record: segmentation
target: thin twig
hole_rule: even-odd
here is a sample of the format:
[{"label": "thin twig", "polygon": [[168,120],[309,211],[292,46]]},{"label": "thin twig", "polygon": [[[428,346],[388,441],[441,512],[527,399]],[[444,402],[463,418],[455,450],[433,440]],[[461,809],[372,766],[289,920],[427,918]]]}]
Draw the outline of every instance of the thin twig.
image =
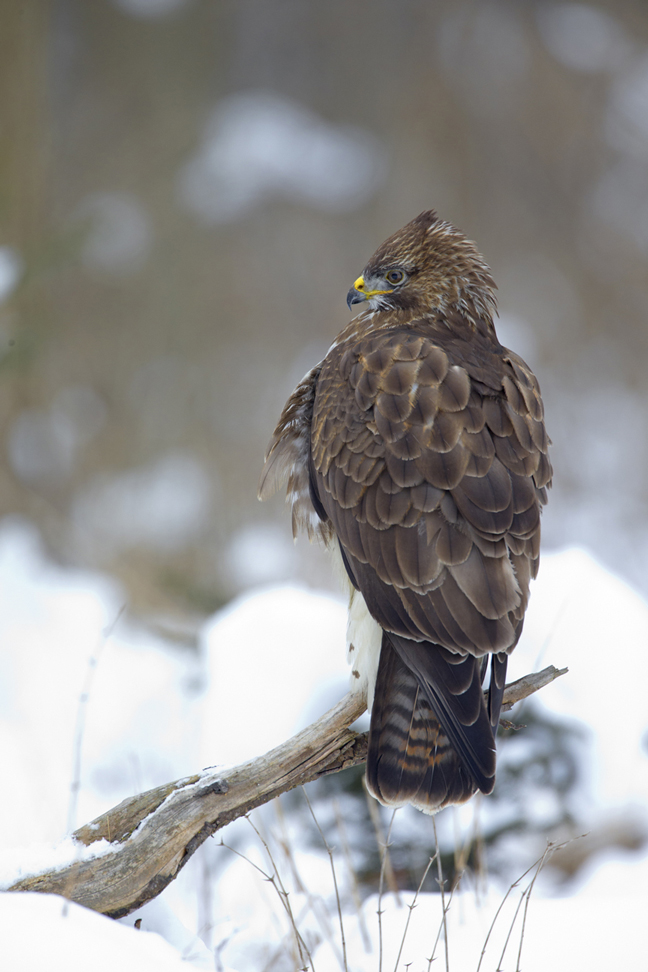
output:
[{"label": "thin twig", "polygon": [[[261,867],[244,854],[232,846],[224,842],[221,838],[217,845],[228,850],[243,860],[255,869],[263,878],[267,882],[273,886],[281,901],[284,908],[286,907],[276,883],[274,876],[266,873]],[[304,948],[312,965],[312,960],[307,947],[303,939],[301,939]],[[295,924],[293,930],[297,936],[301,938]],[[221,944],[220,948],[224,947],[224,944],[230,939],[226,939],[224,943]],[[307,972],[307,966],[305,966],[302,972]],[[300,946],[300,961],[302,959]],[[283,933],[282,929],[279,930]]]},{"label": "thin twig", "polygon": [[272,804],[281,833],[278,843],[283,852],[291,872],[295,888],[298,892],[307,895],[307,889],[301,878],[292,850],[286,824],[286,821],[280,797],[277,797]]},{"label": "thin twig", "polygon": [[[93,652],[88,658],[84,681],[78,703],[73,743],[72,776],[68,806],[67,832],[71,834],[75,826],[78,801],[81,784],[81,773],[83,744],[88,705],[91,691],[101,653],[124,612],[126,607],[125,603],[119,610],[111,623],[104,628]],[[77,875],[80,862],[80,854],[72,864],[68,877],[67,885],[63,893],[64,901],[62,909],[63,918],[67,917],[70,893]]]},{"label": "thin twig", "polygon": [[275,862],[274,858],[267,842],[252,820],[250,816],[246,815],[247,820],[261,842],[265,850],[274,872],[271,882],[278,892],[281,901],[288,915],[291,926],[293,930],[300,955],[300,960],[303,964],[306,955],[314,970],[313,961],[307,946],[297,927],[289,898],[289,894],[286,890]]},{"label": "thin twig", "polygon": [[[275,876],[267,873],[263,868],[256,864],[253,860],[231,845],[227,844],[221,838],[217,845],[228,850],[247,863],[257,871],[262,877],[267,882],[273,886],[280,899],[282,905],[290,917],[290,913],[275,880]],[[297,937],[301,938],[295,924],[292,929]],[[306,945],[302,938],[302,944],[308,955],[309,953]]]},{"label": "thin twig", "polygon": [[343,965],[344,972],[348,972],[346,945],[341,905],[336,873],[332,850],[326,839],[314,812],[307,794],[303,786],[302,791],[314,822],[321,837],[329,858],[333,881],[336,899],[342,949]]},{"label": "thin twig", "polygon": [[82,750],[88,704],[94,678],[102,650],[114,631],[125,610],[126,605],[122,605],[112,622],[103,630],[94,650],[88,659],[85,677],[78,703],[73,746],[73,770],[68,809],[67,832],[72,833],[76,823],[76,814],[81,777]]},{"label": "thin twig", "polygon": [[438,878],[438,882],[440,890],[442,907],[442,924],[444,936],[445,958],[446,972],[449,972],[449,947],[446,915],[447,911],[445,903],[445,881],[443,877],[441,856],[435,819],[433,815],[432,821],[435,840]]},{"label": "thin twig", "polygon": [[366,778],[363,776],[363,785],[365,792],[369,814],[376,836],[377,843],[381,851],[381,867],[384,867],[384,876],[390,891],[394,894],[399,909],[402,904],[399,890],[392,864],[388,848],[389,844],[389,840],[385,838],[382,828],[378,803],[375,799],[369,792],[366,785]]},{"label": "thin twig", "polygon": [[[329,915],[325,901],[320,895],[314,895],[302,879],[295,860],[288,836],[282,807],[278,798],[273,804],[282,833],[279,845],[283,851],[287,861],[297,890],[304,895],[306,902],[304,912],[310,910],[321,929],[323,939],[329,942],[339,964],[343,966],[343,957],[337,945],[329,919]],[[304,915],[299,915],[301,920]]]},{"label": "thin twig", "polygon": [[558,846],[548,842],[544,852],[540,859],[531,867],[536,869],[534,875],[528,886],[522,892],[511,923],[498,964],[498,970],[500,969],[523,901],[525,904],[518,955],[516,972],[519,972],[519,961],[520,961],[525,928],[527,911],[530,898],[535,882],[548,856],[552,853],[554,848]]},{"label": "thin twig", "polygon": [[372,947],[360,896],[358,881],[347,837],[345,824],[340,809],[339,802],[336,797],[332,803],[344,858],[349,872],[352,898],[355,907],[364,948],[366,953],[371,953]]},{"label": "thin twig", "polygon": [[482,950],[476,972],[480,972],[483,959],[492,933],[498,918],[509,896],[514,888],[518,886],[520,882],[532,869],[537,861],[527,869],[516,881],[511,884],[503,898],[494,916],[482,948]]},{"label": "thin twig", "polygon": [[520,909],[522,902],[524,899],[526,891],[521,893],[521,895],[515,910],[504,944],[497,966],[497,972],[501,972],[501,968],[508,946]]},{"label": "thin twig", "polygon": [[544,853],[540,861],[533,877],[527,889],[525,896],[526,897],[523,916],[519,947],[516,965],[516,972],[520,972],[520,964],[526,924],[529,901],[537,878],[547,859],[560,845],[548,843]]},{"label": "thin twig", "polygon": [[321,930],[323,939],[329,943],[339,965],[343,967],[343,957],[336,942],[327,905],[323,897],[312,893],[300,874],[288,836],[285,820],[279,798],[273,802],[282,831],[282,838],[279,843],[288,862],[296,889],[304,895],[305,901],[304,913],[300,916],[300,921],[307,911],[311,911]]},{"label": "thin twig", "polygon": [[431,867],[438,854],[430,858],[422,876],[412,902],[408,907],[408,914],[404,930],[399,949],[394,968],[394,972],[397,972],[398,966],[404,946],[413,910],[416,906],[417,900],[424,882]]},{"label": "thin twig", "polygon": [[[386,862],[388,858],[388,848],[391,836],[392,829],[397,810],[395,809],[392,814],[386,838],[382,844],[379,843],[379,849],[382,845],[382,859],[379,881],[378,910],[379,948],[379,965],[378,972],[382,972],[383,947],[382,924],[382,899],[386,866]],[[378,837],[380,831],[379,824],[376,832]],[[367,795],[368,799],[372,799],[369,794],[367,790]]]},{"label": "thin twig", "polygon": [[583,835],[578,836],[560,843],[549,842],[541,857],[528,867],[518,879],[511,884],[497,909],[490,926],[485,940],[482,949],[476,972],[480,972],[482,964],[492,932],[508,898],[511,893],[529,873],[536,869],[533,879],[522,893],[520,901],[517,906],[498,966],[501,965],[522,901],[526,897],[527,904],[525,908],[522,926],[520,948],[518,954],[518,967],[521,956],[522,941],[524,934],[528,901],[536,880],[547,859],[556,851],[566,846],[574,840],[580,839]]}]

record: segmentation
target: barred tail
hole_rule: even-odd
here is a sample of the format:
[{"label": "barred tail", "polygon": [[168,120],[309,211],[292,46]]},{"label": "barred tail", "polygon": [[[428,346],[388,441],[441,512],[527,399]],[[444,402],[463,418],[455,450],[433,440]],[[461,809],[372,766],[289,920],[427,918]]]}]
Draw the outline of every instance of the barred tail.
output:
[{"label": "barred tail", "polygon": [[432,813],[448,805],[466,802],[478,789],[486,793],[492,792],[495,776],[495,749],[493,732],[497,725],[506,660],[493,658],[492,681],[496,682],[488,712],[482,694],[480,661],[472,656],[456,656],[437,645],[416,643],[384,633],[372,712],[366,774],[369,791],[383,804],[394,806],[410,803],[424,812]]}]

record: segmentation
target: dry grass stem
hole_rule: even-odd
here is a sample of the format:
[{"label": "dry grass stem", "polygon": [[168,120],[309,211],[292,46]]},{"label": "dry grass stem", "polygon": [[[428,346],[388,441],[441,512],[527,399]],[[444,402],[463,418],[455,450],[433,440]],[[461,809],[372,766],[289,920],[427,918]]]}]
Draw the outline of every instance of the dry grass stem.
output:
[{"label": "dry grass stem", "polygon": [[329,858],[330,865],[334,887],[336,900],[342,950],[342,965],[344,972],[348,972],[346,946],[340,896],[332,850],[326,839],[315,814],[305,789],[302,787],[303,794],[314,822],[320,835]]},{"label": "dry grass stem", "polygon": [[526,922],[530,897],[533,891],[536,880],[546,861],[559,847],[563,845],[548,843],[544,853],[538,864],[533,877],[522,897],[525,901],[519,947],[516,965],[516,972],[520,972],[520,964],[526,926]]},{"label": "dry grass stem", "polygon": [[343,853],[350,879],[350,888],[365,952],[370,954],[372,950],[371,942],[360,897],[358,881],[346,833],[345,827],[338,800],[333,799],[333,808]]},{"label": "dry grass stem", "polygon": [[411,919],[412,913],[415,907],[424,882],[431,867],[437,857],[437,853],[433,857],[429,858],[428,862],[420,881],[414,897],[410,905],[408,905],[408,914],[394,968],[394,972],[397,972],[398,966],[403,950]]},{"label": "dry grass stem", "polygon": [[520,963],[529,901],[537,878],[549,857],[556,851],[581,838],[575,837],[560,843],[548,842],[544,852],[516,881],[511,884],[503,898],[494,916],[482,948],[476,972],[480,972],[487,948],[494,928],[508,898],[511,893],[527,875],[534,871],[533,877],[522,893],[514,914],[498,964],[498,970],[502,964],[523,900],[525,903],[521,934],[516,966],[516,972],[520,972]]},{"label": "dry grass stem", "polygon": [[279,798],[273,804],[277,818],[281,828],[281,836],[277,841],[287,862],[297,891],[305,897],[305,907],[299,917],[300,923],[309,909],[319,926],[324,940],[329,942],[339,964],[343,967],[343,955],[337,945],[326,904],[322,897],[311,892],[301,877],[287,831],[285,819]]},{"label": "dry grass stem", "polygon": [[[388,848],[389,844],[389,835],[385,838],[380,819],[379,804],[367,790],[364,777],[363,782],[370,817],[374,830],[381,857],[381,873],[386,880],[390,891],[394,894],[399,909],[402,903]],[[388,833],[391,833],[392,817]]]},{"label": "dry grass stem", "polygon": [[[374,825],[379,848],[381,852],[381,867],[379,881],[378,908],[377,912],[378,918],[379,944],[379,963],[378,972],[382,972],[383,952],[382,915],[382,899],[384,887],[384,881],[386,873],[386,864],[388,860],[388,849],[393,825],[397,810],[393,811],[390,822],[386,839],[381,840],[382,831],[376,806],[374,809],[377,820],[374,820]],[[367,798],[370,801],[374,800],[366,790]],[[398,898],[398,904],[400,908],[400,898]]]},{"label": "dry grass stem", "polygon": [[435,818],[432,815],[432,822],[435,840],[437,868],[437,881],[440,891],[442,907],[442,921],[441,925],[429,964],[430,966],[434,957],[441,928],[443,929],[446,972],[449,972],[449,947],[447,925],[447,909],[445,901],[445,881],[443,877],[441,857]]},{"label": "dry grass stem", "polygon": [[[261,842],[274,872],[272,876],[265,876],[275,888],[288,917],[299,953],[299,961],[304,966],[307,958],[314,970],[312,958],[309,950],[297,926],[290,901],[289,894],[284,885],[268,843],[250,817],[246,815],[247,820]],[[262,873],[262,869],[256,868]],[[244,855],[240,856],[247,860]]]},{"label": "dry grass stem", "polygon": [[113,621],[103,630],[94,650],[88,659],[85,677],[78,703],[73,744],[73,769],[68,812],[67,830],[70,834],[74,830],[76,823],[76,813],[80,788],[83,742],[88,705],[93,682],[102,651],[126,609],[124,604],[117,613]]}]

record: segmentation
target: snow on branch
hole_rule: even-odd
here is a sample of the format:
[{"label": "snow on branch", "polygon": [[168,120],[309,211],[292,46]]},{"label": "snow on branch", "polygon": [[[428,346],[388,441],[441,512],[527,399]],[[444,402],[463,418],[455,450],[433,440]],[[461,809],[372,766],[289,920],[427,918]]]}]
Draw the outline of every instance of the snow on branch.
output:
[{"label": "snow on branch", "polygon": [[[368,736],[348,728],[367,708],[360,694],[349,694],[316,722],[263,756],[232,768],[211,768],[127,799],[117,806],[72,834],[79,851],[77,860],[44,873],[22,878],[8,890],[55,893],[117,919],[130,913],[157,896],[175,877],[205,839],[237,818],[293,788],[328,774],[365,762]],[[503,709],[531,695],[568,670],[549,667],[506,685]],[[87,856],[97,850],[99,856]]]}]

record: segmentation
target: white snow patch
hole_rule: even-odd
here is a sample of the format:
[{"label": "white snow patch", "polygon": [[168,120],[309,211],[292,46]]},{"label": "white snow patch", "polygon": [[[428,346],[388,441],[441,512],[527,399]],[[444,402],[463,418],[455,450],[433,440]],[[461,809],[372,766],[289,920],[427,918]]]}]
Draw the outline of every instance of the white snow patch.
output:
[{"label": "white snow patch", "polygon": [[327,704],[333,704],[344,694],[348,672],[345,662],[346,609],[342,602],[295,587],[288,586],[268,589],[237,599],[230,608],[215,617],[206,627],[203,635],[210,684],[209,703],[205,710],[200,752],[203,765],[241,762],[261,754],[286,740],[295,730],[323,713]]},{"label": "white snow patch", "polygon": [[171,451],[148,465],[111,476],[98,476],[74,499],[73,514],[79,548],[108,559],[114,552],[135,547],[164,551],[182,548],[205,526],[211,507],[214,485],[212,478],[199,460],[191,454],[183,451]]},{"label": "white snow patch", "polygon": [[[133,793],[200,770],[201,766],[255,757],[283,741],[344,694],[348,673],[344,659],[346,608],[343,602],[293,586],[267,589],[240,598],[204,626],[201,657],[186,658],[123,621],[107,636],[123,602],[118,587],[100,576],[58,568],[47,561],[33,530],[16,520],[0,523],[0,775],[10,783],[0,807],[0,862],[5,876],[38,872],[69,859],[74,846],[63,839],[69,800],[75,723],[90,656],[97,658],[82,744],[78,822],[86,822]],[[534,584],[524,637],[511,659],[511,679],[550,663],[571,668],[570,673],[542,691],[535,704],[590,727],[584,802],[593,817],[631,812],[646,820],[648,798],[645,687],[648,683],[648,605],[637,593],[580,549],[543,556],[539,579]],[[571,972],[643,968],[648,859],[607,853],[604,861],[592,859],[575,896],[559,899],[531,898],[522,960],[525,971],[569,968]],[[194,936],[209,920],[222,968],[244,972],[262,967],[263,956],[292,954],[276,892],[245,860],[223,867],[215,841],[209,843],[210,856],[192,861],[160,900],[142,909],[143,927],[154,927],[187,951],[188,960],[207,969],[215,960]],[[13,970],[111,968],[121,971],[176,968],[180,955],[146,932],[137,933],[72,905],[63,920],[61,899],[25,894],[0,896],[4,964]],[[296,887],[290,899],[307,932],[318,972],[337,964],[336,916],[328,860],[318,853],[295,850],[295,861],[308,894]],[[449,914],[450,968],[474,968],[500,895],[487,895],[483,908],[467,893],[456,896]],[[414,911],[401,960],[425,966],[440,920],[438,896],[422,896]],[[344,917],[351,967],[358,972],[377,968],[376,901],[363,906],[373,952],[365,952],[357,916]],[[408,912],[384,898],[384,968],[393,968]],[[260,866],[269,867],[258,842],[246,849]],[[314,915],[324,902],[329,911],[329,933]],[[520,933],[513,933],[514,951],[502,968],[514,968]],[[496,937],[489,967],[495,967],[502,939]],[[345,911],[349,900],[347,878],[341,875]],[[507,932],[512,916],[508,911],[503,926]],[[99,843],[90,852],[107,850]]]},{"label": "white snow patch", "polygon": [[541,34],[551,54],[568,68],[581,72],[611,71],[624,66],[631,55],[633,46],[620,23],[609,14],[585,3],[541,5],[537,10],[537,19]]},{"label": "white snow patch", "polygon": [[287,531],[273,522],[260,522],[240,528],[233,536],[226,554],[229,573],[237,584],[243,586],[253,586],[275,582],[293,571],[296,560],[295,548]]},{"label": "white snow patch", "polygon": [[58,393],[48,410],[30,408],[22,410],[11,422],[8,433],[7,447],[9,462],[16,475],[25,483],[55,482],[62,480],[71,474],[79,451],[101,430],[105,421],[106,409],[104,402],[92,388],[85,386],[68,386]]},{"label": "white snow patch", "polygon": [[523,638],[510,659],[509,680],[552,663],[559,667],[569,666],[569,673],[542,690],[537,702],[560,716],[580,720],[592,730],[590,747],[593,799],[597,805],[618,806],[623,803],[639,802],[648,814],[648,754],[642,745],[648,726],[646,691],[648,684],[648,603],[624,581],[608,572],[588,553],[581,549],[570,549],[559,553],[542,556],[538,580],[533,583]]},{"label": "white snow patch", "polygon": [[70,837],[66,837],[54,845],[34,843],[28,846],[4,849],[0,857],[0,889],[6,889],[25,876],[39,874],[52,869],[59,868],[104,856],[115,851],[115,846],[104,839],[96,841],[89,846],[76,842]]},{"label": "white snow patch", "polygon": [[2,930],[2,966],[12,972],[86,972],[90,969],[94,972],[143,972],[187,972],[187,965],[180,954],[157,934],[128,928],[102,915],[56,896],[37,893],[0,893],[0,926]]},{"label": "white snow patch", "polygon": [[89,228],[82,247],[81,254],[83,262],[88,268],[110,276],[119,277],[131,275],[141,269],[147,261],[153,242],[153,231],[147,210],[137,197],[129,193],[113,191],[93,193],[84,198],[75,211],[76,220],[88,221]]},{"label": "white snow patch", "polygon": [[7,300],[11,295],[19,282],[24,270],[24,267],[22,258],[16,249],[9,246],[5,245],[0,247],[0,304]]},{"label": "white snow patch", "polygon": [[181,173],[179,189],[182,200],[200,218],[209,223],[221,223],[239,219],[264,200],[274,196],[291,199],[328,211],[340,212],[359,207],[370,198],[383,180],[386,168],[384,152],[377,139],[361,128],[328,123],[298,103],[265,90],[230,95],[221,101],[206,126],[201,147]]}]

